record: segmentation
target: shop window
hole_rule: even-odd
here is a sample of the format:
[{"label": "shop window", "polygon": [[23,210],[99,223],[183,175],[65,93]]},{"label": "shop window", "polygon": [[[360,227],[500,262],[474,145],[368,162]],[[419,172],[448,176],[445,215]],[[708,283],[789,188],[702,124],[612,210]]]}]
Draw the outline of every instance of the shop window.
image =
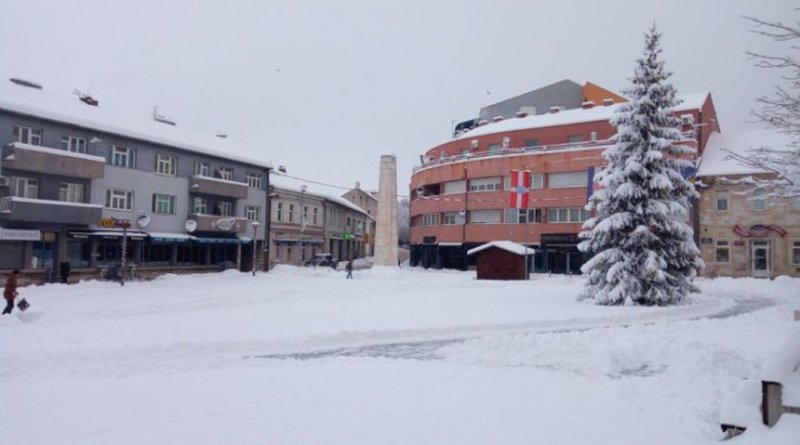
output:
[{"label": "shop window", "polygon": [[716,241],[715,258],[715,262],[720,263],[730,263],[730,247],[728,241]]}]

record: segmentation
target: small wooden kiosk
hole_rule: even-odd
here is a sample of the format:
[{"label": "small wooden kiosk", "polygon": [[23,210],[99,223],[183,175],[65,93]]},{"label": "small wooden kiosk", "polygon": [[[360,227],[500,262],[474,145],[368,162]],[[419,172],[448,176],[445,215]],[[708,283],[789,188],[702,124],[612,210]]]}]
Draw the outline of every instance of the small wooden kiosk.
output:
[{"label": "small wooden kiosk", "polygon": [[477,255],[477,279],[507,280],[525,280],[529,278],[528,268],[533,259],[528,257],[534,255],[535,250],[521,244],[510,241],[493,241],[469,250],[467,255]]}]

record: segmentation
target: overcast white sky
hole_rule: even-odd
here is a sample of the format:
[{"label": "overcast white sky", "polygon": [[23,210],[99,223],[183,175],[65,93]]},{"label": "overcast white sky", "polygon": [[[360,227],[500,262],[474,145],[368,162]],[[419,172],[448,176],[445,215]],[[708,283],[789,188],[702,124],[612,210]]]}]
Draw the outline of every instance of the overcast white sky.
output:
[{"label": "overcast white sky", "polygon": [[743,14],[771,20],[793,21],[795,3],[788,0],[757,1],[723,0],[622,1],[618,0],[419,1],[331,0],[312,1],[100,0],[0,0],[0,79],[19,76],[42,82],[47,90],[69,93],[74,88],[89,91],[104,104],[147,116],[155,105],[181,125],[208,132],[223,131],[254,148],[258,156],[286,166],[290,174],[346,186],[360,180],[363,188],[377,188],[380,154],[397,154],[399,193],[406,193],[412,167],[419,162],[419,154],[450,138],[451,122],[476,116],[480,107],[566,78],[582,83],[589,80],[616,91],[624,90],[643,45],[643,32],[655,21],[663,33],[664,57],[680,94],[711,90],[724,132],[746,126],[755,97],[769,92],[778,75],[755,68],[745,54],[748,50],[780,52],[785,48],[753,33]]}]

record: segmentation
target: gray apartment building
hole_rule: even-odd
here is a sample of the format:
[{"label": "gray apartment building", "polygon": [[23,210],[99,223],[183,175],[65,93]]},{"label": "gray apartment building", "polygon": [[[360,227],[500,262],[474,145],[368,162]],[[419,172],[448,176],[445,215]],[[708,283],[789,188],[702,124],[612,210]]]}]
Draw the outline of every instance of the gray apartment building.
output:
[{"label": "gray apartment building", "polygon": [[223,135],[200,134],[156,114],[120,114],[89,97],[52,92],[36,84],[15,79],[0,86],[0,272],[18,268],[30,277],[52,278],[62,262],[69,262],[73,273],[90,274],[115,273],[125,253],[125,262],[134,268],[133,274],[155,274],[167,271],[194,271],[236,267],[250,271],[255,256],[258,268],[263,262],[263,241],[269,229],[269,162]]}]

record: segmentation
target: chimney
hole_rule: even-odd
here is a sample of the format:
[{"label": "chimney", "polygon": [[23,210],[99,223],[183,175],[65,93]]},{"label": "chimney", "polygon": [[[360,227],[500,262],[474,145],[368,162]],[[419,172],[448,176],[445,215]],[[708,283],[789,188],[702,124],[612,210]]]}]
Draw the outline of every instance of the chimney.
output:
[{"label": "chimney", "polygon": [[582,105],[582,109],[590,109],[594,107],[595,106],[595,102],[593,101],[586,101],[581,104]]},{"label": "chimney", "polygon": [[603,106],[610,106],[614,104],[614,100],[611,98],[604,98],[602,104],[603,102]]},{"label": "chimney", "polygon": [[355,182],[355,187],[356,189],[360,189],[360,182],[358,181]]},{"label": "chimney", "polygon": [[280,171],[280,172],[285,174],[287,171],[285,166],[281,165],[278,167],[278,171]]},{"label": "chimney", "polygon": [[477,126],[479,127],[487,124],[488,122],[489,121],[483,119],[478,121]]},{"label": "chimney", "polygon": [[528,113],[524,111],[518,111],[515,115],[516,118],[523,118],[528,116]]},{"label": "chimney", "polygon": [[499,122],[503,120],[505,118],[502,116],[496,116],[491,120],[494,122]]},{"label": "chimney", "polygon": [[560,106],[552,106],[554,107],[550,107],[549,112],[553,114],[556,113],[560,112],[562,109],[562,107]]}]

